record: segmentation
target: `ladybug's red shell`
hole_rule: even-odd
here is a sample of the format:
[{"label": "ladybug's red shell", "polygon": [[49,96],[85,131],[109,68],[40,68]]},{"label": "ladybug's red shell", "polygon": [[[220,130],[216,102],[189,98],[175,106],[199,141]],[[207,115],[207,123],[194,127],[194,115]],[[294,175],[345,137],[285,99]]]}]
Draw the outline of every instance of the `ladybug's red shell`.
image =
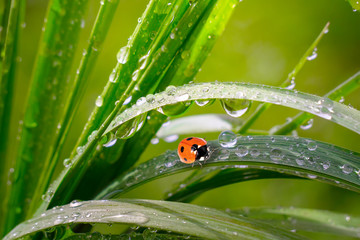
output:
[{"label": "ladybug's red shell", "polygon": [[178,150],[178,154],[181,161],[182,162],[187,164],[191,164],[192,163],[196,160],[203,161],[208,158],[209,154],[207,143],[204,139],[200,138],[193,137],[189,137],[184,139],[179,143]]}]

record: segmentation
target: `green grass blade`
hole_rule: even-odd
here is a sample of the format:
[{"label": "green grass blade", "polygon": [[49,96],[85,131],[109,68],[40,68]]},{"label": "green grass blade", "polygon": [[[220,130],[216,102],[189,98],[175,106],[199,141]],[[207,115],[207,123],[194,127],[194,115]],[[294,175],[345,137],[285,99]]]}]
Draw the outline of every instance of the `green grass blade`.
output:
[{"label": "green grass blade", "polygon": [[[76,223],[90,223],[94,226],[103,226],[106,224],[123,224],[154,228],[156,229],[198,237],[206,239],[305,239],[298,235],[267,224],[244,217],[232,216],[224,211],[189,204],[151,200],[122,199],[118,201],[98,201],[76,202],[46,211],[43,215],[29,220],[23,223],[18,226],[3,239],[9,240],[21,237],[30,237],[37,232],[52,228],[53,231],[60,231],[61,228]],[[65,234],[67,237],[73,234],[69,229]],[[99,227],[97,236],[101,237],[102,230]]]},{"label": "green grass blade", "polygon": [[[78,183],[81,179],[89,164],[88,161],[95,161],[96,153],[93,153],[97,143],[88,137],[90,136],[98,140],[102,133],[102,129],[107,125],[103,121],[112,120],[115,113],[122,108],[125,101],[130,95],[136,85],[141,83],[142,79],[135,81],[133,72],[138,71],[143,64],[140,56],[146,55],[149,49],[155,46],[162,47],[158,42],[146,41],[151,34],[158,33],[157,39],[168,41],[171,30],[179,20],[179,16],[172,22],[173,14],[178,13],[181,17],[188,7],[188,4],[183,4],[185,0],[179,0],[174,4],[173,10],[169,12],[167,3],[155,1],[150,2],[132,36],[129,41],[128,45],[120,50],[119,61],[113,71],[115,74],[114,79],[109,81],[100,97],[103,103],[97,105],[92,113],[86,126],[81,135],[79,140],[72,153],[72,166],[64,171],[59,177],[55,185],[51,186],[51,189],[58,188],[57,184],[61,184],[60,189],[56,191],[55,199],[61,199],[62,203],[68,202]],[[163,24],[170,25],[161,30],[159,29]],[[98,144],[101,151],[103,149],[102,144]],[[143,68],[141,72],[147,71],[147,68]],[[42,206],[47,205],[44,202]]]},{"label": "green grass blade", "polygon": [[62,105],[66,100],[69,85],[68,80],[70,76],[71,65],[78,39],[78,35],[84,12],[86,8],[87,1],[83,0],[79,1],[62,1],[54,0],[49,3],[48,12],[43,33],[33,74],[32,81],[26,105],[26,109],[19,148],[15,166],[14,178],[12,186],[10,198],[8,200],[7,231],[26,217],[28,206],[27,199],[31,199],[38,180],[38,173],[42,171],[43,162],[47,157],[52,148],[58,133],[58,120],[62,113]]},{"label": "green grass blade", "polygon": [[1,191],[0,196],[0,236],[3,236],[3,227],[5,226],[6,206],[7,195],[9,194],[8,177],[13,162],[7,154],[11,151],[16,151],[8,145],[9,140],[10,120],[13,104],[14,87],[16,79],[17,56],[22,27],[21,26],[24,20],[25,10],[25,0],[13,0],[4,2],[4,7],[3,18],[1,24],[2,29],[0,39],[0,160],[0,187]]},{"label": "green grass blade", "polygon": [[346,214],[342,214],[328,211],[312,209],[292,208],[248,208],[243,210],[231,211],[233,213],[243,216],[263,221],[272,225],[290,230],[325,233],[330,234],[335,234],[341,236],[346,236],[358,238],[360,234],[360,217],[352,216]]},{"label": "green grass blade", "polygon": [[[346,96],[360,87],[360,71],[359,71],[347,80],[342,83],[334,89],[327,93],[324,97],[328,97],[330,99],[334,101],[339,101],[342,97]],[[289,121],[288,121],[282,125],[278,126],[276,126],[272,129],[270,130],[270,134],[277,135],[284,135],[288,134],[299,127],[301,125],[305,123],[310,120],[313,116],[314,115],[306,112],[301,112],[294,117]]]},{"label": "green grass blade", "polygon": [[322,98],[317,96],[296,91],[263,85],[239,83],[203,83],[197,84],[184,85],[176,88],[171,88],[170,95],[168,90],[154,95],[154,101],[147,101],[144,97],[140,104],[135,104],[124,113],[119,113],[107,129],[105,133],[115,132],[123,123],[127,121],[151,110],[158,109],[166,105],[195,100],[218,99],[243,99],[267,102],[284,106],[308,112],[341,125],[355,132],[360,133],[360,112],[354,109],[339,103],[334,102],[327,98]]},{"label": "green grass blade", "polygon": [[[210,157],[202,167],[203,169],[208,167],[219,166],[238,167],[243,168],[246,166],[268,170],[281,172],[286,174],[313,179],[329,183],[358,192],[360,192],[360,155],[351,151],[328,144],[313,140],[295,137],[271,136],[241,136],[237,138],[237,144],[230,148],[222,148],[218,142],[211,142],[210,147],[212,152]],[[154,179],[183,171],[188,171],[193,169],[191,164],[185,164],[179,161],[176,151],[170,151],[144,163],[120,176],[99,195],[98,198],[107,198],[117,196],[139,185]]]},{"label": "green grass blade", "polygon": [[224,169],[224,167],[217,167],[209,168],[202,170],[196,175],[182,181],[174,190],[169,192],[165,198],[169,201],[173,201],[190,202],[201,194],[209,190],[223,186],[231,184],[240,182],[260,179],[279,178],[296,178],[296,176],[281,173],[267,170],[258,169],[254,169],[248,168],[244,165],[245,169],[229,168],[231,169]]},{"label": "green grass blade", "polygon": [[355,0],[348,0],[348,1],[352,7],[353,9],[353,11],[359,11],[360,10],[360,6],[359,1]]},{"label": "green grass blade", "polygon": [[[324,35],[328,32],[328,28],[330,23],[328,22],[322,30],[318,36],[304,54],[295,67],[289,74],[287,78],[280,86],[281,87],[288,87],[291,82],[294,81],[297,74],[308,60],[308,58],[315,50],[320,41]],[[248,130],[260,116],[266,110],[272,105],[268,103],[262,103],[264,104],[260,104],[252,115],[247,118],[245,122],[240,128],[241,129],[237,132],[243,134],[247,132]]]},{"label": "green grass blade", "polygon": [[[185,40],[175,55],[174,60],[170,59],[164,64],[168,64],[166,73],[157,80],[160,84],[157,91],[164,90],[169,82],[177,85],[192,80],[211,50],[217,38],[223,31],[228,19],[236,6],[237,2],[232,0],[225,1],[212,1],[195,11],[187,16],[184,16],[176,27],[183,35]],[[130,139],[125,141],[118,140],[112,150],[104,149],[101,153],[102,158],[95,159],[75,192],[75,198],[92,197],[83,194],[86,192],[90,193],[95,191],[87,191],[90,182],[96,181],[99,191],[105,186],[117,175],[121,172],[126,170],[134,164],[157,130],[165,119],[165,117],[158,113],[153,113],[147,117],[151,120],[146,121],[140,132]],[[148,93],[153,93],[155,88],[159,84],[144,78],[149,75],[145,71],[143,80],[139,86],[142,91],[134,91],[131,95],[134,100]],[[161,51],[165,50],[169,51],[166,41],[161,47]],[[189,38],[184,34],[192,27],[195,29],[190,32]],[[107,172],[106,176],[101,175],[100,168]],[[147,79],[152,79],[151,74]],[[175,38],[183,38],[175,35]],[[121,151],[124,149],[128,151]],[[100,181],[95,179],[101,179]]]},{"label": "green grass blade", "polygon": [[69,90],[70,94],[66,104],[64,114],[59,122],[60,129],[55,143],[54,144],[55,148],[54,149],[44,163],[44,169],[48,169],[46,171],[42,171],[40,176],[37,188],[33,196],[34,201],[30,205],[28,213],[28,217],[31,217],[40,202],[35,200],[41,200],[41,197],[49,186],[54,169],[59,159],[59,155],[61,151],[74,117],[87,84],[86,83],[96,61],[107,33],[110,26],[119,2],[120,1],[105,1],[101,5],[93,28],[89,38],[89,43],[86,51],[81,59],[79,69],[76,75],[72,89]]}]

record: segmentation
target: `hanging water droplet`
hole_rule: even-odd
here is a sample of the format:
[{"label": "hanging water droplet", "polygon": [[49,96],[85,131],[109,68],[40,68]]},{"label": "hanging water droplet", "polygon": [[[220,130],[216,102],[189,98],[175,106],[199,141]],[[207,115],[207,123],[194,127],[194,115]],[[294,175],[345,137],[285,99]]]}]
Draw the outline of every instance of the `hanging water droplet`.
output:
[{"label": "hanging water droplet", "polygon": [[115,145],[117,141],[117,138],[115,136],[111,136],[113,137],[110,137],[109,141],[107,143],[103,144],[103,146],[109,148],[107,147],[111,147]]},{"label": "hanging water droplet", "polygon": [[345,100],[344,96],[341,96],[340,100],[339,98],[339,103],[344,103]]},{"label": "hanging water droplet", "polygon": [[221,146],[225,148],[232,148],[236,145],[237,139],[236,134],[231,131],[224,131],[222,132],[221,132],[218,138],[218,140]]},{"label": "hanging water droplet", "polygon": [[295,77],[293,77],[290,82],[290,84],[285,88],[291,90],[295,88],[296,84],[295,81]]},{"label": "hanging water droplet", "polygon": [[123,104],[124,105],[125,105],[129,104],[132,99],[132,96],[130,96],[127,98],[126,99]]},{"label": "hanging water droplet", "polygon": [[195,100],[195,102],[198,106],[202,107],[204,106],[208,106],[212,105],[215,101],[215,99],[212,99],[208,100]]},{"label": "hanging water droplet", "polygon": [[130,48],[127,46],[125,46],[121,48],[117,54],[117,60],[120,64],[124,64],[128,61]]},{"label": "hanging water droplet", "polygon": [[187,111],[191,105],[192,103],[192,101],[187,101],[189,102],[179,102],[174,104],[166,105],[162,107],[161,108],[161,113],[171,117],[180,115]]},{"label": "hanging water droplet", "polygon": [[100,96],[98,96],[95,102],[95,103],[97,107],[101,107],[103,104],[103,98]]},{"label": "hanging water droplet", "polygon": [[132,75],[132,80],[135,81],[138,79],[139,75],[139,69],[138,69],[134,71]]},{"label": "hanging water droplet", "polygon": [[340,169],[341,169],[343,173],[348,174],[350,174],[353,170],[354,169],[350,166],[346,164],[345,164],[341,166],[340,165]]},{"label": "hanging water droplet", "polygon": [[240,157],[243,157],[247,155],[248,154],[248,150],[247,147],[243,146],[238,146],[235,152],[236,155]]},{"label": "hanging water droplet", "polygon": [[175,39],[175,33],[172,32],[170,35],[171,40],[172,39]]},{"label": "hanging water droplet", "polygon": [[221,102],[221,104],[223,108],[226,112],[229,115],[233,117],[239,117],[245,114],[249,109],[251,105],[251,101],[242,99],[222,99]]},{"label": "hanging water droplet", "polygon": [[314,48],[314,49],[311,55],[307,57],[307,60],[310,61],[314,60],[317,56],[317,48]]},{"label": "hanging water droplet", "polygon": [[116,72],[116,71],[114,68],[113,70],[109,76],[109,81],[113,83],[115,83],[117,79]]},{"label": "hanging water droplet", "polygon": [[127,139],[133,136],[136,132],[140,130],[141,128],[142,127],[147,115],[146,114],[142,114],[120,125],[115,134],[116,137],[122,139]]},{"label": "hanging water droplet", "polygon": [[308,120],[307,122],[300,126],[301,129],[306,130],[310,129],[313,125],[314,120],[312,119]]},{"label": "hanging water droplet", "polygon": [[150,54],[150,50],[146,55],[142,56],[139,60],[140,68],[141,70],[145,68],[147,64],[149,55]]},{"label": "hanging water droplet", "polygon": [[280,161],[284,158],[284,154],[283,153],[280,149],[275,148],[270,151],[270,156],[271,160],[276,161]]},{"label": "hanging water droplet", "polygon": [[317,149],[317,145],[316,142],[312,141],[308,141],[307,146],[308,150],[313,151],[315,151]]}]

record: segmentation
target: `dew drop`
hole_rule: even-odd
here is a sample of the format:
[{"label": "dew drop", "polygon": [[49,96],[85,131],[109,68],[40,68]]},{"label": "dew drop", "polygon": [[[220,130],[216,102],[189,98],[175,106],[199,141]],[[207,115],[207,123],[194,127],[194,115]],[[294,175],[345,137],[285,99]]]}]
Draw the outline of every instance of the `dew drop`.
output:
[{"label": "dew drop", "polygon": [[317,48],[314,48],[314,49],[311,55],[307,57],[307,60],[310,61],[314,60],[317,56]]},{"label": "dew drop", "polygon": [[139,69],[138,69],[134,71],[132,75],[132,80],[135,81],[138,79],[139,75]]},{"label": "dew drop", "polygon": [[72,166],[72,159],[68,158],[66,158],[65,160],[64,158],[63,165],[67,168],[69,167]]},{"label": "dew drop", "polygon": [[175,33],[171,33],[170,36],[171,39],[175,39]]},{"label": "dew drop", "polygon": [[306,163],[305,162],[302,158],[298,158],[294,161],[296,161],[297,165],[302,166]]},{"label": "dew drop", "polygon": [[95,102],[95,103],[97,107],[101,107],[103,104],[103,98],[100,96],[98,96]]},{"label": "dew drop", "polygon": [[280,149],[275,148],[271,150],[270,153],[270,158],[274,161],[279,161],[283,159],[284,158],[284,154],[283,153]]},{"label": "dew drop", "polygon": [[116,71],[114,68],[113,70],[109,76],[109,81],[113,83],[117,82],[116,81]]},{"label": "dew drop", "polygon": [[208,106],[214,103],[215,99],[210,99],[212,100],[195,100],[195,102],[198,106],[202,107],[204,106]]},{"label": "dew drop", "polygon": [[169,86],[165,89],[166,94],[169,96],[174,96],[176,93],[176,87],[171,85]]},{"label": "dew drop", "polygon": [[256,158],[260,155],[260,151],[257,149],[251,149],[250,151],[250,155],[255,158]]},{"label": "dew drop", "polygon": [[341,169],[343,173],[348,174],[350,174],[353,170],[354,169],[350,166],[346,164],[345,164],[341,166],[340,165],[340,169]]},{"label": "dew drop", "polygon": [[309,149],[307,150],[314,151],[317,149],[317,145],[316,142],[312,141],[308,141],[307,147]]},{"label": "dew drop", "polygon": [[296,84],[295,82],[295,78],[293,77],[290,82],[290,84],[285,88],[291,90],[295,88]]},{"label": "dew drop", "polygon": [[111,138],[107,143],[103,144],[104,147],[111,147],[115,145],[117,141],[117,138],[113,137],[115,138]]},{"label": "dew drop", "polygon": [[236,134],[231,131],[225,131],[221,132],[218,138],[218,140],[221,146],[225,148],[232,148],[236,145],[237,141],[237,139]]},{"label": "dew drop", "polygon": [[121,64],[125,64],[128,60],[129,56],[129,52],[130,48],[127,46],[125,46],[121,48],[117,54],[117,61]]},{"label": "dew drop", "polygon": [[235,152],[236,155],[240,157],[243,157],[247,155],[248,154],[248,150],[247,147],[243,146],[238,146]]},{"label": "dew drop", "polygon": [[344,96],[341,96],[340,100],[339,98],[339,103],[344,103],[345,100]]},{"label": "dew drop", "polygon": [[127,98],[126,99],[123,104],[124,105],[125,105],[129,104],[132,99],[132,96],[130,96]]},{"label": "dew drop", "polygon": [[78,154],[82,154],[84,151],[84,147],[82,146],[78,146],[80,147],[77,147],[76,151]]},{"label": "dew drop", "polygon": [[70,208],[74,208],[79,207],[83,205],[83,202],[78,200],[74,200],[70,202],[69,206]]},{"label": "dew drop", "polygon": [[221,102],[221,104],[226,113],[232,117],[239,117],[243,115],[247,112],[251,105],[251,101],[242,99],[222,99]]},{"label": "dew drop", "polygon": [[304,124],[300,126],[301,129],[306,130],[310,129],[313,125],[314,120],[312,119],[309,120]]},{"label": "dew drop", "polygon": [[146,101],[146,98],[144,97],[139,98],[136,102],[136,105],[139,106],[143,105]]},{"label": "dew drop", "polygon": [[323,168],[323,170],[327,170],[330,166],[330,162],[328,161],[324,161],[326,162],[321,162],[320,164]]}]

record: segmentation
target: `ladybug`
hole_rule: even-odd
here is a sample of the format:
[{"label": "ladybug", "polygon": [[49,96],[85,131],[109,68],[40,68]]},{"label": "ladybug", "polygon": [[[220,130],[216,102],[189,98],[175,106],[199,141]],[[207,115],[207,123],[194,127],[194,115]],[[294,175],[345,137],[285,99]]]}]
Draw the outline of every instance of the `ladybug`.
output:
[{"label": "ladybug", "polygon": [[184,139],[179,143],[178,148],[178,154],[180,159],[182,163],[190,164],[195,162],[195,160],[203,161],[209,158],[210,153],[209,148],[207,145],[207,143],[204,139],[195,137],[189,137]]}]

